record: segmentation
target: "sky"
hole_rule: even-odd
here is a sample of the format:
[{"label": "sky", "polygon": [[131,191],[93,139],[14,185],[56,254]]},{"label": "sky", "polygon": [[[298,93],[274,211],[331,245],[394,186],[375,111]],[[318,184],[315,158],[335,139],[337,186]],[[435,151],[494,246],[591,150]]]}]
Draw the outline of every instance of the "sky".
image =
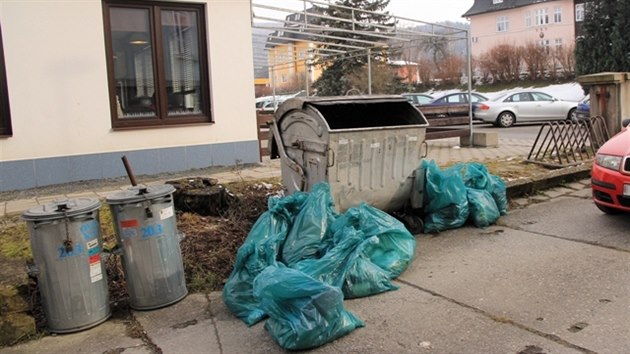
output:
[{"label": "sky", "polygon": [[[385,10],[396,16],[427,22],[440,22],[445,21],[466,22],[466,19],[461,17],[464,13],[472,7],[474,0],[390,0],[389,6]],[[303,3],[299,0],[252,0],[252,3],[299,10],[303,9]],[[255,10],[255,12],[261,13],[263,10]],[[320,2],[326,2],[326,0],[317,0]]]},{"label": "sky", "polygon": [[385,9],[393,15],[427,22],[440,22],[444,21],[467,22],[467,20],[461,16],[472,7],[474,0],[390,0],[389,6]]}]

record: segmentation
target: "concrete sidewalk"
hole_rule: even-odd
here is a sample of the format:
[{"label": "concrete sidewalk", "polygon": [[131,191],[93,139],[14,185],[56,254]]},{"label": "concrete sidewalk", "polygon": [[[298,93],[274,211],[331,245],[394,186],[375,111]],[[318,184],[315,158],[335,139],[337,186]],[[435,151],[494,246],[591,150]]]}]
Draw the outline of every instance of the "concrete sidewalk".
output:
[{"label": "concrete sidewalk", "polygon": [[[522,156],[527,156],[532,144],[531,140],[513,140],[501,139],[498,147],[476,147],[460,146],[458,137],[428,141],[428,152],[427,159],[433,159],[439,164],[451,162],[480,161],[487,159],[492,159]],[[0,199],[0,217],[21,214],[31,207],[49,203],[55,200],[83,197],[103,199],[130,186],[126,181],[117,186],[99,187],[88,189],[81,183],[74,185],[65,186],[65,193],[54,192],[54,186],[34,190],[31,197],[4,200]],[[210,177],[218,179],[221,184],[235,181],[275,177],[280,177],[280,159],[271,160],[266,157],[261,164],[244,168],[225,170],[218,172],[209,172],[204,175],[198,175],[199,171],[191,171],[189,176],[182,173],[180,178],[189,177]],[[149,177],[146,185],[162,184],[166,181]]]}]

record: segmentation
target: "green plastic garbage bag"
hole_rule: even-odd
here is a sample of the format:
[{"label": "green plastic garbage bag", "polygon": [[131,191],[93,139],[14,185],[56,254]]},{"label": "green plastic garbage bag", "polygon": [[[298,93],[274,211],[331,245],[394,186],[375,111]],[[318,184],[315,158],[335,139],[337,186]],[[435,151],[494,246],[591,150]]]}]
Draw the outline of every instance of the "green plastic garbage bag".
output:
[{"label": "green plastic garbage bag", "polygon": [[325,237],[328,226],[337,216],[332,199],[328,183],[319,183],[313,186],[301,208],[295,217],[282,248],[282,260],[285,265],[291,266],[303,259],[311,259],[319,257],[322,248],[325,243]]},{"label": "green plastic garbage bag", "polygon": [[[342,290],[346,299],[363,297],[375,295],[384,292],[398,289],[399,287],[393,284],[389,278],[390,274],[386,271],[375,264],[366,256],[362,254],[353,262],[351,267],[346,274],[344,281]],[[363,241],[370,242],[373,238]]]},{"label": "green plastic garbage bag", "polygon": [[298,270],[285,267],[280,264],[276,266],[269,266],[257,276],[254,282],[254,294],[260,300],[261,308],[269,315],[269,319],[265,322],[265,328],[279,345],[285,349],[294,350],[307,349],[323,345],[347,334],[359,327],[363,327],[364,323],[343,307],[343,295],[340,289],[317,280]]},{"label": "green plastic garbage bag", "polygon": [[463,226],[467,220],[469,215],[468,199],[465,185],[461,173],[463,166],[459,164],[443,170],[432,160],[423,160],[422,164],[426,172],[425,181],[425,190],[426,200],[425,204],[424,233],[432,233]]},{"label": "green plastic garbage bag", "polygon": [[493,198],[496,204],[499,211],[500,215],[506,215],[508,211],[507,187],[504,181],[498,176],[494,175],[490,175],[489,180],[488,186],[487,190],[489,191]]},{"label": "green plastic garbage bag", "polygon": [[494,200],[500,214],[501,215],[507,215],[507,203],[506,186],[503,180],[498,176],[490,174],[486,166],[480,163],[471,162],[465,164],[465,172],[463,176],[465,185],[468,187],[488,191]]},{"label": "green plastic garbage bag", "polygon": [[340,288],[344,285],[344,280],[348,271],[352,266],[363,248],[362,245],[364,241],[363,237],[353,230],[349,230],[345,238],[342,239],[340,243],[329,249],[324,256],[318,259],[305,259],[295,264],[292,268],[302,271],[315,279],[336,287]]},{"label": "green plastic garbage bag", "polygon": [[415,254],[416,240],[409,232],[400,221],[388,214],[378,209],[363,203],[356,207],[350,208],[333,223],[330,228],[335,245],[340,243],[343,238],[355,229],[364,239],[358,256],[347,273],[343,285],[344,295],[348,298],[362,297],[376,294],[398,288],[389,281],[399,276],[410,264]]},{"label": "green plastic garbage bag", "polygon": [[493,197],[487,190],[481,189],[467,188],[468,200],[470,211],[470,218],[476,227],[484,228],[495,223],[500,216],[500,214]]},{"label": "green plastic garbage bag", "polygon": [[268,202],[268,210],[260,216],[250,231],[243,245],[239,248],[233,270],[223,289],[223,298],[224,302],[231,312],[250,326],[263,319],[265,315],[253,294],[253,279],[268,266],[276,264],[280,248],[286,236],[294,218],[306,200],[308,194],[299,192],[287,197],[271,197]]}]

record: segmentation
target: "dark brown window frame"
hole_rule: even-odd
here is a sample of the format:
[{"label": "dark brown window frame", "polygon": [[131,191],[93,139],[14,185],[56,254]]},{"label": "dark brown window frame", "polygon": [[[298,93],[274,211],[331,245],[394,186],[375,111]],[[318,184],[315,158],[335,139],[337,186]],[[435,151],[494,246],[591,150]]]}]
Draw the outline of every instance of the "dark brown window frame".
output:
[{"label": "dark brown window frame", "polygon": [[12,136],[12,129],[10,111],[8,91],[7,79],[3,45],[2,34],[1,27],[0,30],[0,137],[8,137]]},{"label": "dark brown window frame", "polygon": [[[126,0],[103,0],[103,6],[108,82],[112,129],[153,128],[157,127],[178,126],[205,123],[212,123],[210,86],[209,63],[209,55],[206,44],[207,38],[206,34],[205,5],[201,4]],[[117,116],[116,83],[114,72],[113,51],[109,11],[111,7],[149,10],[150,30],[153,40],[154,74],[155,78],[157,117],[134,119],[122,119]],[[182,116],[168,116],[166,85],[165,77],[161,28],[159,24],[161,10],[173,10],[194,11],[197,17],[197,34],[199,49],[200,79],[202,103],[201,114],[194,114]]]}]

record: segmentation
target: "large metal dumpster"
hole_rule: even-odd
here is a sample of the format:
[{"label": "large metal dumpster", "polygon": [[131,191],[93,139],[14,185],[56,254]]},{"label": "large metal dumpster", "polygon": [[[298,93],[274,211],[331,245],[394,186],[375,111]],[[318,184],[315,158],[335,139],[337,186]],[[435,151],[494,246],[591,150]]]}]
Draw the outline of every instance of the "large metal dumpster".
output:
[{"label": "large metal dumpster", "polygon": [[329,183],[336,208],[341,212],[362,202],[387,211],[399,210],[409,199],[414,181],[414,175],[426,153],[425,133],[428,122],[421,112],[401,96],[348,96],[342,97],[300,97],[287,100],[278,109],[271,124],[273,136],[271,157],[281,157],[282,183],[289,194],[298,191],[309,191],[314,184],[324,181]]}]

